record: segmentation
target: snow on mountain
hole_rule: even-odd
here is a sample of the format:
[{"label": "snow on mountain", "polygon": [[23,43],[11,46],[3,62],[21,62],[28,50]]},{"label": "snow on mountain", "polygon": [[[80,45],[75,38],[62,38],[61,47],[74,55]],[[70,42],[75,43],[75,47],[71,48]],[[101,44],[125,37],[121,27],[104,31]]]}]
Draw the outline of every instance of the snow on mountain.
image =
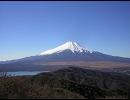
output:
[{"label": "snow on mountain", "polygon": [[65,50],[71,50],[73,53],[78,52],[91,52],[91,51],[85,48],[80,46],[79,44],[75,42],[70,41],[68,42],[67,42],[64,44],[53,49],[51,49],[41,53],[40,55],[49,55],[54,53],[58,53],[61,52]]}]

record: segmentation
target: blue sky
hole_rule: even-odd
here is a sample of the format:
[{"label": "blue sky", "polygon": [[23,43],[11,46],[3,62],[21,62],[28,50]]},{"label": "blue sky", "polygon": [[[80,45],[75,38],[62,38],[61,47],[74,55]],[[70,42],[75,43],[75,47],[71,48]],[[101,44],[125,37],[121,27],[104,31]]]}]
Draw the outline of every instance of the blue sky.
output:
[{"label": "blue sky", "polygon": [[45,1],[41,2],[31,1],[27,2],[23,1],[19,2],[20,1],[14,1],[8,2],[10,1],[2,2],[1,0],[0,5],[0,60],[6,60],[15,59],[38,54],[45,50],[53,48],[62,44],[68,41],[75,41],[84,46],[85,47],[104,53],[116,56],[130,57],[130,2],[116,1],[117,2],[111,1],[84,1],[80,2],[80,1],[75,2],[65,1],[59,1],[55,2],[51,1]]}]

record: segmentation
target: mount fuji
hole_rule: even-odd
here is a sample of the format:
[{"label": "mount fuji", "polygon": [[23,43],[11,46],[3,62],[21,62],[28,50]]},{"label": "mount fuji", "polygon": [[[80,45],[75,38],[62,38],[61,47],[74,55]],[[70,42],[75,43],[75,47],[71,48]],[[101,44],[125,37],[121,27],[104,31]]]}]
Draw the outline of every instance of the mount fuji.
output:
[{"label": "mount fuji", "polygon": [[[68,65],[85,66],[89,67],[104,68],[114,68],[125,67],[129,67],[130,69],[130,58],[126,58],[122,57],[114,56],[102,53],[97,51],[91,50],[82,46],[76,42],[70,41],[67,42],[55,48],[51,49],[48,50],[40,53],[40,54],[33,56],[27,57],[20,59],[12,60],[8,61],[0,62],[0,68],[3,68],[3,65],[4,66],[9,66],[4,68],[11,68],[10,66],[16,67],[14,69],[18,67],[19,69],[21,65],[22,70],[27,69],[27,66],[31,66],[32,69],[32,65],[34,69],[41,67],[40,68],[48,68],[48,66],[55,66]],[[56,67],[49,67],[49,69],[54,68]]]},{"label": "mount fuji", "polygon": [[82,47],[76,42],[68,41],[70,42],[67,42],[64,44],[53,49],[49,50],[46,51],[41,53],[40,55],[49,55],[50,54],[63,52],[65,50],[69,50],[74,53],[78,53],[87,52],[91,52],[89,50],[83,47]]}]

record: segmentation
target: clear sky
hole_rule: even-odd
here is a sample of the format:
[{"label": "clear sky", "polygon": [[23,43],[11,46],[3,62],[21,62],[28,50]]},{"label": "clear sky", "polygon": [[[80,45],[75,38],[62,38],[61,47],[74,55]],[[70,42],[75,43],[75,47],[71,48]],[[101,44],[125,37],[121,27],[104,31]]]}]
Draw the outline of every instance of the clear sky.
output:
[{"label": "clear sky", "polygon": [[80,2],[80,1],[75,2],[65,1],[46,1],[40,2],[32,1],[26,2],[28,1],[14,1],[8,2],[10,1],[2,2],[1,0],[0,5],[0,60],[7,60],[25,57],[26,56],[30,56],[38,54],[46,50],[53,48],[62,44],[68,41],[75,41],[87,48],[115,56],[130,57],[130,2],[128,1],[125,2],[121,1],[115,1],[117,2],[111,1],[84,1]]}]

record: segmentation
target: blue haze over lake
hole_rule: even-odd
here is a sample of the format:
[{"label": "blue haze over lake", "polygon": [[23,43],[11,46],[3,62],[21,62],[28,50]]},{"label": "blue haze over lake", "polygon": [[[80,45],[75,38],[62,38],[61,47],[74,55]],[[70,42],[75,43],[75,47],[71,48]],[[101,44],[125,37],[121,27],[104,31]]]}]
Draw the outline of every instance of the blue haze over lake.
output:
[{"label": "blue haze over lake", "polygon": [[12,76],[19,76],[32,75],[36,75],[40,73],[50,72],[48,71],[18,71],[16,72],[7,72],[7,75]]}]

